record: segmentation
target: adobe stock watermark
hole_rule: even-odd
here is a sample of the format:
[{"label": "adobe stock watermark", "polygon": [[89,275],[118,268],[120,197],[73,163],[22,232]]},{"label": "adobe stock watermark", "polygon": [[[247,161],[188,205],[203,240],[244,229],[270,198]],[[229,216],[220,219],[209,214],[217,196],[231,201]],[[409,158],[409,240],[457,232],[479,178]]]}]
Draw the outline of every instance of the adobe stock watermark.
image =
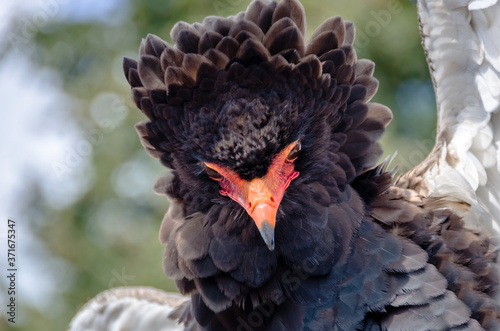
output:
[{"label": "adobe stock watermark", "polygon": [[[129,110],[124,99],[125,95],[119,95],[112,93],[104,93],[93,99],[98,99],[98,102],[102,104],[104,109],[103,111],[104,115],[97,120],[97,126],[92,128],[83,130],[82,132],[84,137],[75,144],[72,149],[67,151],[63,161],[53,161],[51,165],[52,169],[59,180],[63,180],[67,175],[71,174],[73,170],[81,166],[86,158],[90,157],[94,148],[103,142],[105,134],[111,132],[116,128],[124,121],[128,114]],[[130,96],[127,94],[127,98]]]},{"label": "adobe stock watermark", "polygon": [[121,273],[114,269],[111,272],[113,276],[110,280],[108,284],[109,288],[117,286],[125,286],[129,285],[129,281],[131,281],[136,278],[134,277],[136,276],[127,274],[125,268],[122,268]]},{"label": "adobe stock watermark", "polygon": [[16,32],[9,31],[6,36],[7,39],[13,48],[22,51],[24,46],[28,44],[35,36],[40,29],[47,25],[49,21],[57,15],[60,11],[62,6],[68,3],[70,0],[43,0],[38,2],[39,7],[35,12],[30,15],[20,18],[20,23],[21,23]]},{"label": "adobe stock watermark", "polygon": [[17,228],[15,220],[7,219],[6,225],[7,241],[6,266],[7,282],[6,299],[7,297],[6,313],[7,319],[9,323],[15,324],[16,322],[17,307],[18,305],[16,292],[18,292],[17,284],[18,276],[18,268],[17,251],[16,253],[18,239]]},{"label": "adobe stock watermark", "polygon": [[413,141],[412,148],[411,152],[405,157],[400,154],[397,154],[391,164],[398,167],[405,172],[410,170],[416,165],[425,159],[430,151],[431,151],[435,144],[435,139],[436,131],[433,131],[429,138],[421,139],[416,139]]},{"label": "adobe stock watermark", "polygon": [[232,1],[228,0],[215,0],[213,4],[216,14],[216,15],[224,17],[231,15],[235,15],[243,3],[245,3],[249,1],[237,0]]},{"label": "adobe stock watermark", "polygon": [[364,26],[356,26],[356,38],[353,46],[357,49],[366,48],[370,43],[372,38],[374,38],[378,36],[382,33],[383,29],[389,26],[394,16],[401,14],[403,11],[403,7],[399,0],[389,0],[386,9],[377,10],[371,10],[370,13],[371,20],[364,24]]}]

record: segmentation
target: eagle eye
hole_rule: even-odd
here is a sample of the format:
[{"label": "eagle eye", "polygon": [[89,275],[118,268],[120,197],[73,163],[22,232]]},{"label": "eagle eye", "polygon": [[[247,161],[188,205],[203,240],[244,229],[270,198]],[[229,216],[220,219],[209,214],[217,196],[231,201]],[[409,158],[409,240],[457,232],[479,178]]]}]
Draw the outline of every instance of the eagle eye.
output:
[{"label": "eagle eye", "polygon": [[221,180],[223,176],[216,170],[212,168],[208,167],[210,166],[205,165],[204,168],[205,173],[211,178],[214,180],[219,181]]},{"label": "eagle eye", "polygon": [[293,148],[290,151],[286,158],[287,161],[292,162],[297,158],[299,153],[301,149],[301,145],[300,142],[297,142]]}]

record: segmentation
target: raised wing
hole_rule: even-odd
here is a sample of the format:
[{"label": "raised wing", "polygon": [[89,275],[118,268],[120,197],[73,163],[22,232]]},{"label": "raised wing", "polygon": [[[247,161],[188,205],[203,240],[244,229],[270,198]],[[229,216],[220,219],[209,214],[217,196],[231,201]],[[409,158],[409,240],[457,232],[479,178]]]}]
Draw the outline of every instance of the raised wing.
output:
[{"label": "raised wing", "polygon": [[398,180],[398,185],[415,189],[428,198],[435,208],[452,208],[464,218],[468,228],[478,231],[500,230],[500,53],[500,3],[496,0],[418,0],[418,8],[421,32],[424,47],[434,85],[438,110],[438,123],[436,143],[428,157],[419,165]]},{"label": "raised wing", "polygon": [[184,330],[184,326],[177,323],[178,316],[189,299],[178,294],[168,293],[157,289],[146,287],[124,287],[120,288],[116,288],[103,292],[84,305],[73,319],[69,327],[68,331],[109,331],[113,330],[128,331],[144,330],[153,331],[169,331]]}]

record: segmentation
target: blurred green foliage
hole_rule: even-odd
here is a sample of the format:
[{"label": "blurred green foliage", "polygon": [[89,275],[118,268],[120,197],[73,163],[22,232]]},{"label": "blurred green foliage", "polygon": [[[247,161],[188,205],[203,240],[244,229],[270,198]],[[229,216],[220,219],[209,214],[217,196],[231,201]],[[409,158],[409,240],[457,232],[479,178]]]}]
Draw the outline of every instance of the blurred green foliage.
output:
[{"label": "blurred green foliage", "polygon": [[[81,200],[66,210],[54,210],[44,205],[37,207],[44,212],[37,216],[48,220],[35,228],[36,235],[48,244],[53,254],[62,257],[74,266],[72,290],[65,293],[63,309],[54,317],[48,317],[34,309],[22,308],[28,323],[19,329],[43,331],[61,330],[66,328],[71,318],[82,304],[100,292],[114,286],[147,285],[171,291],[176,290],[175,285],[164,276],[161,265],[163,249],[158,240],[158,230],[167,206],[166,198],[152,194],[152,180],[165,171],[156,160],[150,159],[142,149],[132,126],[145,118],[130,101],[129,89],[121,71],[121,60],[123,56],[137,57],[140,40],[151,32],[171,42],[169,32],[175,22],[181,20],[189,22],[200,21],[207,15],[229,15],[245,9],[249,1],[209,0],[137,0],[119,5],[128,6],[129,17],[110,24],[105,20],[89,23],[62,21],[51,21],[46,29],[37,33],[35,38],[36,50],[31,57],[42,67],[53,67],[63,76],[65,92],[72,97],[72,112],[93,145],[92,157],[94,184]],[[368,36],[357,50],[359,58],[369,58],[376,63],[375,75],[380,81],[380,90],[373,100],[387,105],[393,109],[395,117],[383,141],[386,154],[400,151],[395,163],[400,163],[403,171],[418,162],[427,154],[435,125],[435,111],[431,84],[420,41],[415,4],[405,0],[342,0],[330,1],[308,0],[303,2],[307,13],[309,35],[327,17],[338,15],[356,24],[357,30]],[[415,142],[423,142],[423,147],[418,147]],[[390,11],[395,5],[399,9]]]}]

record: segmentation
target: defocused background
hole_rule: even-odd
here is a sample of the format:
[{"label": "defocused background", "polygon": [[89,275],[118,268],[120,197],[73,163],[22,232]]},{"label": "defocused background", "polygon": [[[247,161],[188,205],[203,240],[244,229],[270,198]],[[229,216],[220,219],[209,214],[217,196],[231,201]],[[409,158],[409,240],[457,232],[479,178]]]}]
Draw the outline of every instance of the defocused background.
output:
[{"label": "defocused background", "polygon": [[[174,291],[175,287],[163,274],[161,264],[163,249],[157,238],[158,229],[167,207],[166,199],[152,194],[152,181],[166,170],[145,154],[132,126],[145,118],[131,103],[121,64],[123,56],[136,57],[141,38],[152,32],[170,42],[169,32],[175,21],[199,22],[207,15],[229,16],[245,9],[250,0],[85,0],[2,0],[0,7],[0,95],[2,104],[0,126],[0,239],[1,243],[0,322],[9,330],[64,331],[72,317],[83,303],[98,293],[111,287],[129,285],[146,285]],[[394,162],[402,172],[422,160],[434,143],[435,107],[432,87],[420,42],[415,4],[407,0],[340,0],[330,1],[308,0],[303,2],[307,12],[309,34],[326,18],[337,15],[356,23],[358,33],[357,48],[359,58],[370,58],[376,62],[376,76],[380,81],[380,89],[374,100],[392,107],[395,117],[383,141],[386,155],[399,151]],[[17,316],[15,324],[6,323],[6,218],[15,219],[17,230]]]}]

